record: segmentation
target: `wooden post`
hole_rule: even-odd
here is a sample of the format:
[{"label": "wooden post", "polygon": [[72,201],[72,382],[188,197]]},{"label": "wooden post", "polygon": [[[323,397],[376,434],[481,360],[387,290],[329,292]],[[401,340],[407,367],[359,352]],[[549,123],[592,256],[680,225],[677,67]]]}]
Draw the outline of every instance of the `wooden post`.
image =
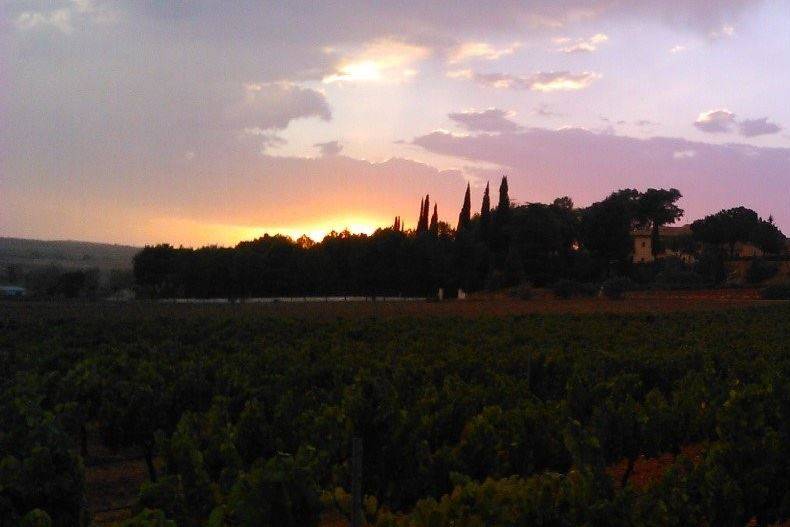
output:
[{"label": "wooden post", "polygon": [[362,439],[355,436],[352,440],[352,510],[351,527],[362,527],[362,470],[363,450]]}]

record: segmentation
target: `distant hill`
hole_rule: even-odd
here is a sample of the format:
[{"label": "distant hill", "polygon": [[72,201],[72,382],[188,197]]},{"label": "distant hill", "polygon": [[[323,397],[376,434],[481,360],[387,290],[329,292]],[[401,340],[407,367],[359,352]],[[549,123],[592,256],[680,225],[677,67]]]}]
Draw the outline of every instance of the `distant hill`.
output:
[{"label": "distant hill", "polygon": [[79,269],[92,268],[98,268],[102,270],[124,270],[132,268],[134,255],[142,248],[132,246],[76,241],[53,241],[0,237],[0,266],[4,269],[10,265],[20,270],[45,266],[56,266]]}]

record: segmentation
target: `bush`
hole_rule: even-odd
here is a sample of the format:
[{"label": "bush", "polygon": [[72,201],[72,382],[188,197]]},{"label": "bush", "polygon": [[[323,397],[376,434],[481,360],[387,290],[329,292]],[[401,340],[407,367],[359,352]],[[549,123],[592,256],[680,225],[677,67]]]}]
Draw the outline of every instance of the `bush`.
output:
[{"label": "bush", "polygon": [[772,262],[767,261],[761,258],[754,258],[747,269],[746,276],[747,283],[755,284],[771,278],[777,274],[779,269],[777,264]]},{"label": "bush", "polygon": [[607,298],[614,299],[621,299],[626,291],[633,290],[634,284],[628,277],[612,277],[603,282],[602,287],[602,292]]},{"label": "bush", "polygon": [[521,300],[529,300],[533,298],[534,294],[532,287],[528,284],[524,283],[517,286],[511,289],[509,293],[509,297]]},{"label": "bush", "polygon": [[552,289],[557,298],[566,299],[582,296],[587,297],[592,297],[596,295],[598,291],[598,287],[594,284],[588,283],[584,283],[573,280],[565,279],[561,279],[555,283]]},{"label": "bush", "polygon": [[784,283],[772,285],[767,287],[762,291],[761,296],[763,299],[774,300],[790,300],[790,283]]}]

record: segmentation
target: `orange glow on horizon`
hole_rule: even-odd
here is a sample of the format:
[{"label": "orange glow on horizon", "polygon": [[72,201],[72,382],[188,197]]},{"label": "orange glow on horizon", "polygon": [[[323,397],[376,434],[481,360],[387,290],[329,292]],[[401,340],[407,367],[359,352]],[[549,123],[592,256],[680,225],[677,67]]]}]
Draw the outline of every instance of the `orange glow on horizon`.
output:
[{"label": "orange glow on horizon", "polygon": [[347,230],[354,234],[372,234],[377,229],[392,226],[392,220],[362,215],[345,215],[296,225],[260,226],[214,223],[205,223],[185,218],[164,217],[151,220],[146,229],[147,244],[164,243],[197,247],[209,245],[234,246],[239,242],[252,240],[268,234],[273,235],[278,234],[287,236],[294,240],[304,235],[319,243],[331,231],[340,232]]}]

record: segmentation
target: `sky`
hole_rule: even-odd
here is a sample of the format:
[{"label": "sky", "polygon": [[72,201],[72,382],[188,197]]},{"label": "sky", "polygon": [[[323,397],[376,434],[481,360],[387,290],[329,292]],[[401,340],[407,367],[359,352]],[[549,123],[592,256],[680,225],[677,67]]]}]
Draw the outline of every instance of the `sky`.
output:
[{"label": "sky", "polygon": [[332,229],[367,233],[400,217],[407,228],[415,226],[421,197],[429,193],[441,219],[454,225],[469,182],[475,211],[487,181],[496,189],[503,174],[508,176],[511,197],[516,203],[545,202],[567,195],[583,207],[620,188],[679,188],[687,222],[727,207],[744,205],[773,218],[786,234],[790,229],[790,0],[671,0],[401,1],[288,2],[180,0],[0,0],[0,236],[69,239],[135,244],[231,245],[267,232],[319,238]]}]

